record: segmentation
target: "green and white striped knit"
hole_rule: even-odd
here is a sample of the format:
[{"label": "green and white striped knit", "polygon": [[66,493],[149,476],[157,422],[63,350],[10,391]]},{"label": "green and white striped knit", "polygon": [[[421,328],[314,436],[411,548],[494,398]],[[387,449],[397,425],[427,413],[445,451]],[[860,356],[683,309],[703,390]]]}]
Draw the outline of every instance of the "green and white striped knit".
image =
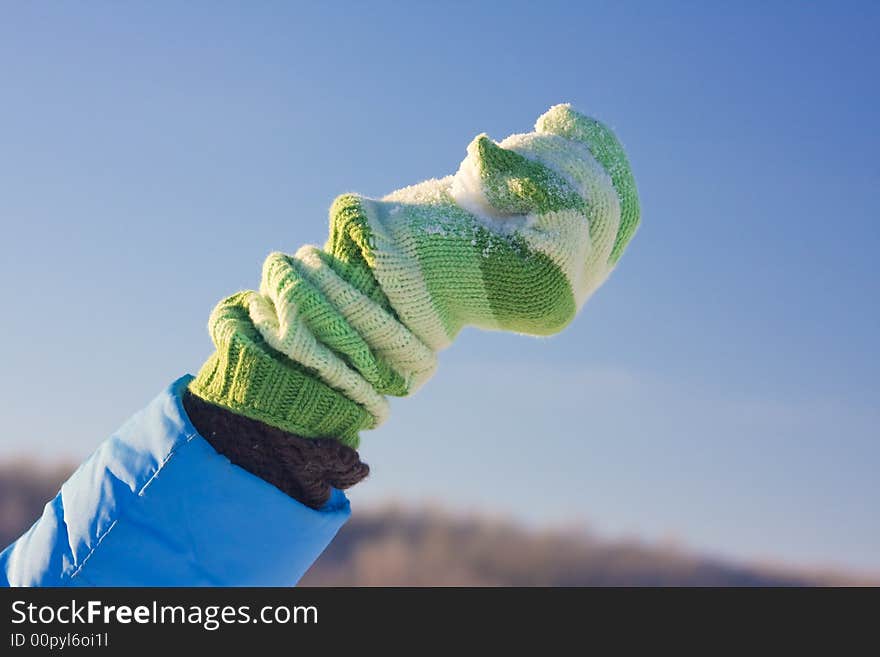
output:
[{"label": "green and white striped knit", "polygon": [[449,345],[464,325],[545,336],[559,331],[571,321],[590,294],[607,278],[639,224],[640,212],[634,179],[622,147],[608,127],[559,104],[538,119],[534,132],[514,135],[497,144],[483,134],[473,139],[457,174],[407,187],[376,201],[349,193],[336,199],[330,211],[330,238],[323,249],[305,245],[294,254],[272,253],[264,263],[260,291],[243,291],[223,300],[212,313],[209,327],[216,349],[189,387],[193,393],[213,403],[290,432],[309,437],[334,437],[356,448],[361,430],[378,427],[388,416],[387,395],[406,396],[418,388],[435,371],[437,351]]}]

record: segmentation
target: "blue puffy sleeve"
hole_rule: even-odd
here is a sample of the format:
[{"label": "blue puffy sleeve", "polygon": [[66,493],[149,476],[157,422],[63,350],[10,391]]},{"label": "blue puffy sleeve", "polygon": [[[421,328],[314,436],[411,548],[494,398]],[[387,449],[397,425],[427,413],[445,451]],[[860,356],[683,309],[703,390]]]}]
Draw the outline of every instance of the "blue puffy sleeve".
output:
[{"label": "blue puffy sleeve", "polygon": [[329,543],[350,515],[349,502],[342,492],[334,489],[328,502],[318,511],[307,507],[218,454],[196,431],[183,408],[182,395],[192,377],[186,375],[172,384],[101,445],[64,484],[33,526],[0,555],[0,584],[22,586],[293,586]]}]

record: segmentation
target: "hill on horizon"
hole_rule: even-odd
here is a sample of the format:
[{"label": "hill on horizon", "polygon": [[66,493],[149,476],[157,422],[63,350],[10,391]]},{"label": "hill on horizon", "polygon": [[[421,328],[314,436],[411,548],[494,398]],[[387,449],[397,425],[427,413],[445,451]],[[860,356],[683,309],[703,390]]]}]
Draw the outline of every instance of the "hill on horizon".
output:
[{"label": "hill on horizon", "polygon": [[[388,506],[358,511],[300,582],[306,586],[753,586],[877,585],[877,578],[846,573],[806,571],[752,564],[735,564],[726,560],[692,554],[685,550],[628,540],[610,540],[571,530],[534,530],[524,528],[509,520],[430,509]],[[6,546],[31,525],[71,471],[69,465],[45,468],[25,463],[0,463],[0,549]]]}]

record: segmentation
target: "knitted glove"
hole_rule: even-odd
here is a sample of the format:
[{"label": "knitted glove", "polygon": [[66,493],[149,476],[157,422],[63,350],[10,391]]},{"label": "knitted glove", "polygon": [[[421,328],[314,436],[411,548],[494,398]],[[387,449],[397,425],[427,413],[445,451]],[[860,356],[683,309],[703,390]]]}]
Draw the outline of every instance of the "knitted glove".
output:
[{"label": "knitted glove", "polygon": [[547,336],[566,327],[592,292],[607,278],[639,224],[639,207],[634,179],[622,148],[609,128],[560,104],[538,118],[534,132],[512,136],[497,144],[484,135],[474,138],[456,175],[408,186],[377,201],[349,193],[336,199],[330,211],[330,238],[323,249],[305,245],[294,254],[272,253],[264,263],[260,290],[240,292],[220,302],[211,315],[209,327],[216,349],[189,386],[194,395],[234,412],[307,438],[332,437],[357,448],[360,430],[377,427],[388,415],[387,395],[403,396],[412,393],[434,372],[437,351],[447,346],[465,325]]}]

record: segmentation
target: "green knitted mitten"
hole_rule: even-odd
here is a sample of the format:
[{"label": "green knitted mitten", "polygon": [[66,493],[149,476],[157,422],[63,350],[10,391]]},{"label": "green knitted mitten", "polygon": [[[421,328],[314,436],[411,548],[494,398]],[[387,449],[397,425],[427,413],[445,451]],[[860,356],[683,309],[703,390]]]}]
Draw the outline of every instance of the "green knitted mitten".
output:
[{"label": "green knitted mitten", "polygon": [[511,136],[497,144],[483,134],[473,139],[457,174],[407,187],[376,201],[352,194],[337,197],[330,211],[330,238],[323,249],[305,245],[294,254],[272,253],[264,263],[260,290],[240,292],[220,302],[211,315],[209,327],[216,350],[189,386],[192,392],[211,403],[305,437],[332,437],[357,448],[359,430],[376,428],[388,415],[387,395],[404,396],[414,391],[435,371],[437,351],[447,346],[465,325],[545,336],[565,328],[592,292],[607,278],[639,224],[640,213],[635,183],[623,149],[609,128],[560,104],[538,118],[534,132]]}]

